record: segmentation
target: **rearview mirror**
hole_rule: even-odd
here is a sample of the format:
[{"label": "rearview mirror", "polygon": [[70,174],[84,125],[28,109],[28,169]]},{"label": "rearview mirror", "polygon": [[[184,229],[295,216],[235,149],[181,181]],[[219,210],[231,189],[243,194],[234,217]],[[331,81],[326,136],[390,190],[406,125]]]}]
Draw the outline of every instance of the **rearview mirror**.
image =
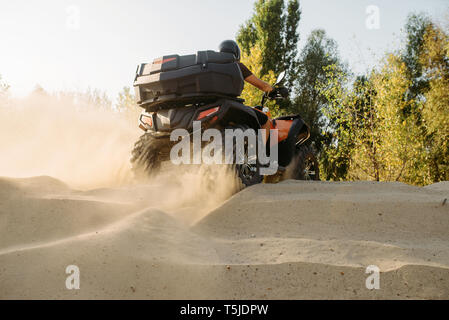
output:
[{"label": "rearview mirror", "polygon": [[287,72],[283,71],[278,75],[276,82],[276,84],[278,84],[282,82],[284,80],[286,73]]}]

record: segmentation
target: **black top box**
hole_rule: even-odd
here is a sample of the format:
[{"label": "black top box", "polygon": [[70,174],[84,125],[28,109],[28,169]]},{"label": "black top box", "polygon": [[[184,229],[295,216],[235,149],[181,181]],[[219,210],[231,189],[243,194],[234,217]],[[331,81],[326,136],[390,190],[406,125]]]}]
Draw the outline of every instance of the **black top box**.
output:
[{"label": "black top box", "polygon": [[239,96],[243,90],[244,82],[238,62],[232,54],[212,51],[198,51],[197,54],[187,55],[182,56],[176,55],[169,55],[154,60],[153,63],[141,64],[137,70],[134,85],[137,102],[140,106],[145,108],[166,104],[170,102],[194,100],[203,97],[221,97],[226,96],[231,98],[235,98]]}]

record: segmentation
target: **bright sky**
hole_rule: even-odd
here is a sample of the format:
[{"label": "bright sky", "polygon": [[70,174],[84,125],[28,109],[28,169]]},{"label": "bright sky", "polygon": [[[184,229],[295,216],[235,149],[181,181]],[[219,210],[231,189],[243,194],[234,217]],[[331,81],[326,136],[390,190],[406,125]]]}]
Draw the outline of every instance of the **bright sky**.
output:
[{"label": "bright sky", "polygon": [[[235,37],[238,27],[251,16],[254,0],[190,0],[42,0],[36,1],[26,0],[0,0],[0,74],[11,87],[12,93],[19,96],[27,94],[38,84],[48,91],[61,90],[84,90],[88,87],[97,88],[108,93],[114,99],[123,86],[131,86],[137,63],[150,61],[156,57],[171,53],[187,54],[206,49],[215,49],[222,40]],[[300,0],[302,14],[300,26],[301,46],[312,29],[322,28],[338,42],[341,55],[355,71],[362,71],[376,61],[374,56],[380,57],[385,50],[394,48],[392,43],[398,39],[408,13],[423,11],[440,20],[447,18],[449,0],[319,0]],[[379,28],[370,30],[365,23],[368,16],[366,9],[370,4],[379,7]]]}]

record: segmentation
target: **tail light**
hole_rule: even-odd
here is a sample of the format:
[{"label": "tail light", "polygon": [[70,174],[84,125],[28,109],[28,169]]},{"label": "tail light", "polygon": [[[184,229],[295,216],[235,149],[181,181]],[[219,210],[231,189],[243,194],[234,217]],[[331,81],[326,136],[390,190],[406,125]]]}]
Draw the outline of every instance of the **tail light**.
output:
[{"label": "tail light", "polygon": [[172,58],[168,58],[164,59],[162,58],[158,58],[153,61],[153,64],[163,64],[177,59],[174,57]]},{"label": "tail light", "polygon": [[149,125],[151,128],[153,125],[153,120],[151,116],[143,115],[141,115],[141,119],[142,123]]},{"label": "tail light", "polygon": [[140,121],[139,126],[141,129],[145,131],[153,127],[153,120],[152,115],[141,114],[140,117]]},{"label": "tail light", "polygon": [[218,105],[217,107],[211,108],[203,111],[198,114],[197,120],[200,120],[213,114],[219,111],[220,107]]}]

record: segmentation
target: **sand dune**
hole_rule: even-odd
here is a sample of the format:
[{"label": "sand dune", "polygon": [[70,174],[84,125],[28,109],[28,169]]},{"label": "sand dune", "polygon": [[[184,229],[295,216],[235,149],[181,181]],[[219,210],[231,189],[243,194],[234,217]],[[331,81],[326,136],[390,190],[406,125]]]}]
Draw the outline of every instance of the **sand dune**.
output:
[{"label": "sand dune", "polygon": [[[74,190],[60,181],[46,176],[23,179],[0,178],[0,298],[63,299],[95,298],[156,299],[295,299],[299,298],[352,299],[388,298],[449,299],[449,203],[442,204],[449,195],[449,185],[443,183],[421,188],[398,183],[344,182],[339,183],[288,181],[275,185],[265,184],[245,189],[229,198],[235,188],[216,181],[209,194],[204,189],[204,179],[188,175],[166,177],[145,184],[81,191]],[[67,265],[79,266],[81,278],[80,290],[68,290],[65,286]],[[368,290],[365,286],[367,265],[377,265],[380,269],[380,290]]]}]

